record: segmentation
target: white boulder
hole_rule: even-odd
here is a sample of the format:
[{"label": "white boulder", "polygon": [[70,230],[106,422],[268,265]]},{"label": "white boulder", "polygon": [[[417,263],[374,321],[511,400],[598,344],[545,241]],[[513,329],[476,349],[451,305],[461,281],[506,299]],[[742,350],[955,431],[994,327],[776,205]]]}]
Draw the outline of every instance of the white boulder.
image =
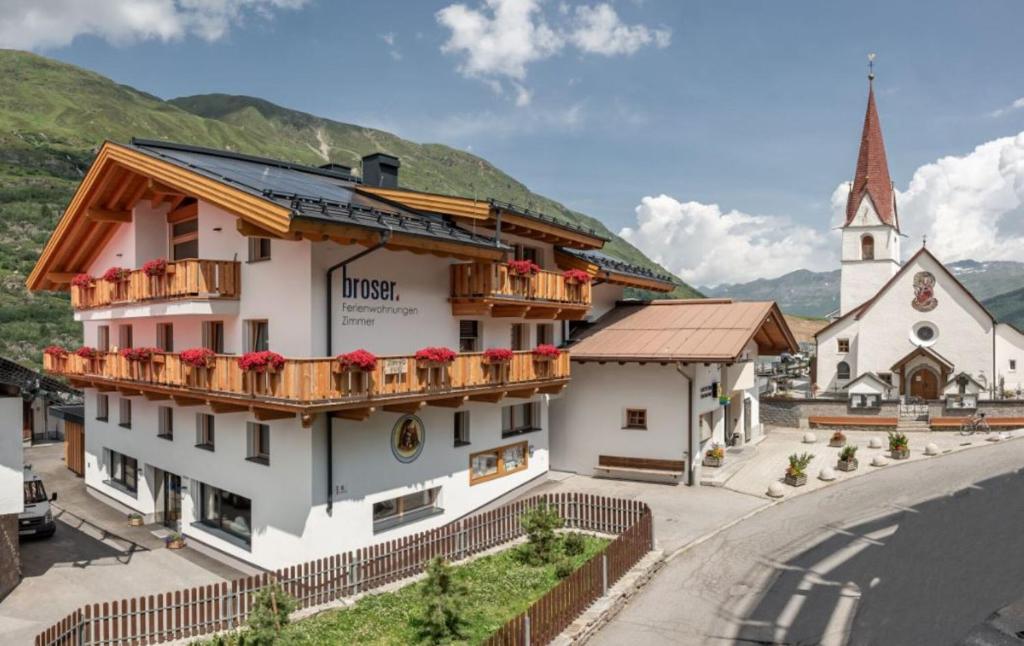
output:
[{"label": "white boulder", "polygon": [[882,448],[882,440],[878,437],[872,437],[869,441],[869,448]]},{"label": "white boulder", "polygon": [[781,483],[777,481],[773,481],[768,487],[767,491],[767,495],[774,498],[780,498],[784,496],[785,492],[784,488]]},{"label": "white boulder", "polygon": [[882,455],[876,455],[872,460],[870,465],[878,467],[886,466],[888,463],[888,459]]},{"label": "white boulder", "polygon": [[816,441],[816,435],[812,432],[806,432],[803,436],[802,443],[810,444],[814,444]]},{"label": "white boulder", "polygon": [[835,472],[833,468],[828,466],[826,466],[820,469],[819,475],[819,479],[823,481],[831,481],[835,480],[836,476]]},{"label": "white boulder", "polygon": [[938,446],[934,443],[928,443],[925,447],[924,451],[926,455],[930,456],[934,456],[939,454],[939,450]]}]

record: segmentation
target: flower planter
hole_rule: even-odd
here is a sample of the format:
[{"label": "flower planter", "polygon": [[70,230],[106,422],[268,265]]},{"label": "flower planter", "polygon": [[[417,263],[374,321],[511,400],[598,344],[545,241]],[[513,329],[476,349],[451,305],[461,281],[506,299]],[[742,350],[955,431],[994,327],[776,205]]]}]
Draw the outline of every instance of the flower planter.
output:
[{"label": "flower planter", "polygon": [[842,448],[846,443],[846,438],[839,440],[830,440],[829,446],[835,448]]},{"label": "flower planter", "polygon": [[421,360],[417,360],[417,368],[421,370],[428,370],[440,368],[446,368],[450,366],[452,362]]},{"label": "flower planter", "polygon": [[177,538],[179,539],[168,540],[165,544],[168,549],[176,550],[181,549],[185,547],[185,542],[183,538]]},{"label": "flower planter", "polygon": [[841,471],[847,472],[851,472],[857,470],[858,466],[858,460],[856,458],[849,460],[841,460],[837,461],[837,469]]},{"label": "flower planter", "polygon": [[139,527],[144,525],[144,518],[140,516],[136,517],[129,517],[128,522],[129,526],[135,527]]},{"label": "flower planter", "polygon": [[709,467],[721,467],[725,459],[718,457],[708,456],[706,455],[703,459],[703,465]]},{"label": "flower planter", "polygon": [[910,458],[910,452],[909,448],[904,448],[900,449],[895,449],[891,450],[891,455],[892,459],[899,460],[904,460]]},{"label": "flower planter", "polygon": [[794,487],[798,487],[806,485],[807,479],[806,473],[801,474],[797,475],[786,474],[784,481],[786,484]]}]

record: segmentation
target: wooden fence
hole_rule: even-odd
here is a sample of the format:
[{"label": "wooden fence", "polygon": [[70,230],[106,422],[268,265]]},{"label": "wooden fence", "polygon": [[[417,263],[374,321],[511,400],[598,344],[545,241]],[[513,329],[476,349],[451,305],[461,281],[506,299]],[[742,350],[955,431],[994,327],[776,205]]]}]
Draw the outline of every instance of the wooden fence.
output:
[{"label": "wooden fence", "polygon": [[85,466],[84,453],[85,435],[84,424],[79,422],[65,421],[64,426],[65,431],[64,446],[64,455],[66,467],[80,477],[84,477]]},{"label": "wooden fence", "polygon": [[463,263],[451,265],[451,294],[452,298],[492,297],[574,304],[589,307],[592,301],[591,285],[587,283],[574,283],[565,279],[562,273],[542,270],[532,275],[521,276],[513,275],[505,263]]},{"label": "wooden fence", "polygon": [[535,496],[403,538],[253,576],[200,587],[82,606],[36,636],[35,646],[144,645],[191,638],[238,627],[246,622],[256,592],[276,580],[298,602],[298,608],[314,607],[370,590],[422,573],[425,563],[438,555],[453,562],[507,543],[525,534],[519,521],[525,511],[545,502],[558,508],[567,528],[619,535],[605,550],[557,586],[528,611],[502,628],[489,643],[499,644],[524,644],[514,638],[523,635],[523,623],[529,620],[530,644],[541,644],[556,635],[601,594],[604,579],[610,585],[653,547],[653,528],[650,509],[643,502],[574,493]]},{"label": "wooden fence", "polygon": [[194,298],[198,297],[236,299],[240,296],[240,262],[190,259],[167,263],[166,273],[159,276],[147,276],[141,269],[130,271],[126,280],[114,283],[97,278],[91,287],[71,286],[71,301],[74,309],[79,310],[112,305],[181,298]]}]

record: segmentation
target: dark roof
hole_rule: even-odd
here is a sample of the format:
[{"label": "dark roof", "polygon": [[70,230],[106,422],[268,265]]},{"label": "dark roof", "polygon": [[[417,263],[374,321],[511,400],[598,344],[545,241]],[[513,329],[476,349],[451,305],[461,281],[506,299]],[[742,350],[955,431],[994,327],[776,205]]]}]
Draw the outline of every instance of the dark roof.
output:
[{"label": "dark roof", "polygon": [[660,281],[676,285],[677,281],[673,276],[654,271],[648,268],[626,262],[596,251],[587,251],[558,247],[558,251],[566,253],[596,265],[602,270],[613,273]]},{"label": "dark roof", "polygon": [[226,151],[152,140],[132,139],[131,148],[148,155],[169,162],[290,209],[295,217],[363,227],[381,231],[392,230],[407,234],[490,248],[505,247],[490,238],[476,235],[453,224],[443,217],[414,212],[356,191],[358,180],[343,172]]},{"label": "dark roof", "polygon": [[869,195],[882,222],[899,229],[898,217],[895,204],[893,188],[889,173],[881,127],[874,96],[872,83],[870,87],[855,175],[848,198],[846,224],[849,225],[853,221],[864,195]]},{"label": "dark roof", "polygon": [[73,422],[84,423],[84,405],[65,405],[63,406],[51,406],[49,410],[52,415],[63,420]]},{"label": "dark roof", "polygon": [[492,207],[511,212],[517,215],[536,220],[544,223],[571,231],[582,233],[606,242],[611,239],[599,233],[592,228],[558,219],[552,216],[510,203],[491,198],[489,201]]},{"label": "dark roof", "polygon": [[7,384],[15,386],[21,389],[23,395],[30,395],[38,392],[50,401],[56,401],[67,402],[81,399],[82,395],[81,391],[75,389],[60,381],[25,367],[11,360],[0,357],[0,384]]}]

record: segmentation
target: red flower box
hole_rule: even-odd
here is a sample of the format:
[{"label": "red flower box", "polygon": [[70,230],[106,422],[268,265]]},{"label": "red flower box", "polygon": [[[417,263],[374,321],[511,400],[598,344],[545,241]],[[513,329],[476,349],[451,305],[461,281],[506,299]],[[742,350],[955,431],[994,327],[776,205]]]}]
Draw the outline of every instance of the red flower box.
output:
[{"label": "red flower box", "polygon": [[419,362],[437,364],[449,364],[453,362],[458,354],[454,351],[445,347],[427,347],[417,351],[414,358]]},{"label": "red flower box", "polygon": [[359,349],[355,351],[336,356],[339,366],[343,370],[356,370],[365,372],[369,372],[375,370],[377,362],[377,357],[371,353],[363,349]]},{"label": "red flower box", "polygon": [[542,344],[535,347],[532,352],[535,359],[540,360],[551,360],[556,358],[562,353],[559,349],[552,345],[548,344]]},{"label": "red flower box", "polygon": [[591,280],[590,274],[585,271],[578,269],[568,269],[563,274],[563,278],[570,284],[588,284]]},{"label": "red flower box", "polygon": [[261,351],[259,352],[246,352],[238,361],[238,365],[243,371],[261,373],[268,372],[275,372],[283,368],[285,361],[284,357],[277,353],[270,351]]},{"label": "red flower box", "polygon": [[195,368],[208,368],[212,366],[216,354],[211,350],[207,348],[200,347],[198,348],[190,348],[179,353],[179,357],[182,363]]},{"label": "red flower box", "polygon": [[76,355],[82,358],[90,360],[96,358],[100,355],[99,351],[95,348],[88,346],[80,346],[75,352]]},{"label": "red flower box", "polygon": [[514,355],[512,350],[505,348],[489,348],[484,351],[483,355],[486,363],[491,364],[500,364],[510,362]]},{"label": "red flower box", "polygon": [[43,351],[44,354],[54,358],[55,359],[63,359],[68,356],[68,352],[65,348],[55,345],[51,345],[46,347]]},{"label": "red flower box", "polygon": [[104,273],[102,277],[106,282],[115,283],[127,281],[130,276],[130,270],[122,267],[111,267]]},{"label": "red flower box", "polygon": [[541,266],[530,260],[512,260],[507,263],[510,273],[517,276],[531,276],[535,275],[541,271]]},{"label": "red flower box", "polygon": [[90,288],[94,286],[95,279],[90,275],[86,273],[80,273],[73,277],[70,285],[81,288]]},{"label": "red flower box", "polygon": [[148,362],[152,360],[155,354],[160,353],[159,349],[151,347],[140,347],[138,348],[125,348],[120,351],[121,356],[131,362]]},{"label": "red flower box", "polygon": [[167,261],[162,258],[148,261],[142,265],[142,270],[145,275],[149,277],[157,277],[165,275],[167,272]]}]

